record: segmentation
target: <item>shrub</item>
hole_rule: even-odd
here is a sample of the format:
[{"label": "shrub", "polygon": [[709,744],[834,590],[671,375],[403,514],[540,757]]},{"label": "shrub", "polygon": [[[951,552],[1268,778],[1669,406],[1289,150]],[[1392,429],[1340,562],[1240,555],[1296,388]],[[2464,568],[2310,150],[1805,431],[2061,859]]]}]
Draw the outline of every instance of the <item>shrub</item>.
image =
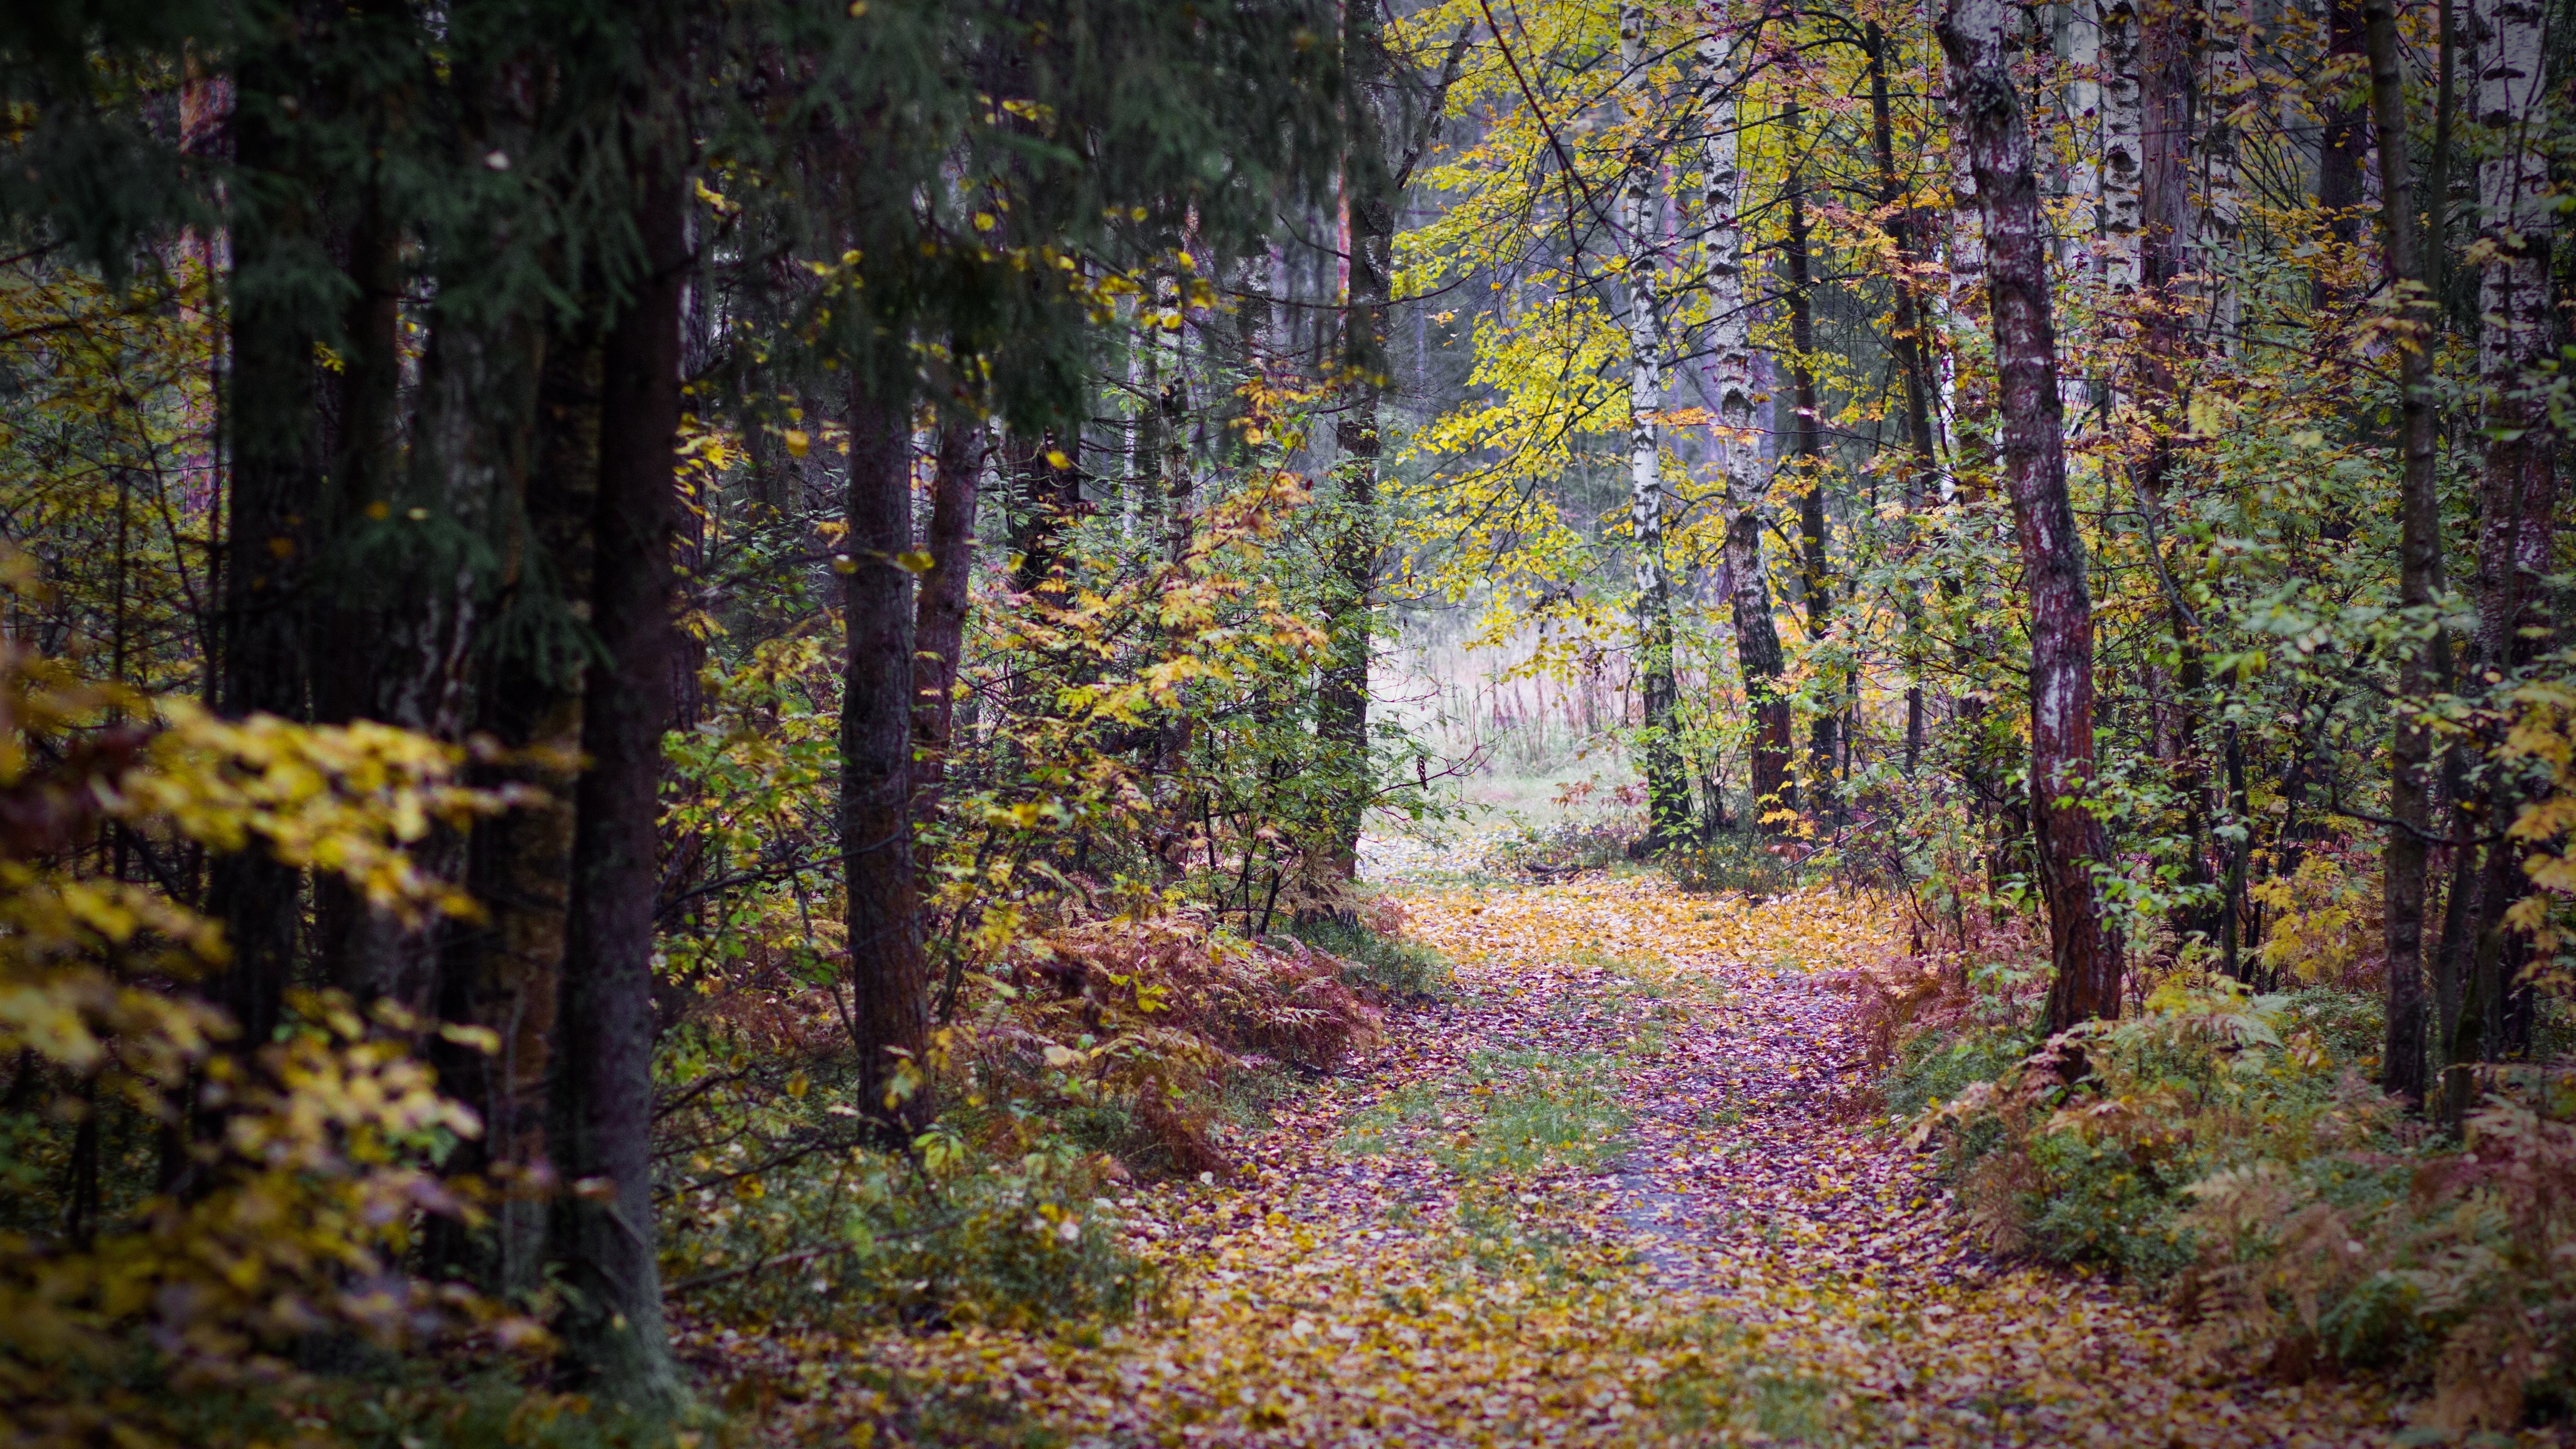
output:
[{"label": "shrub", "polygon": [[665,1250],[671,1295],[726,1322],[786,1322],[846,1329],[866,1324],[989,1325],[1023,1330],[1045,1323],[1121,1320],[1133,1314],[1149,1287],[1149,1274],[1122,1242],[1104,1161],[1061,1140],[1008,1161],[974,1150],[955,1130],[937,1129],[926,1138],[921,1162],[861,1148],[812,1158],[785,1168],[734,1176],[725,1161],[701,1158],[697,1186],[682,1190]]},{"label": "shrub", "polygon": [[1290,925],[1295,939],[1316,951],[1338,958],[1345,983],[1383,999],[1413,1001],[1434,999],[1446,993],[1452,981],[1449,966],[1438,950],[1399,937],[1404,917],[1400,903],[1384,896],[1370,902],[1361,921],[1322,916]]},{"label": "shrub", "polygon": [[[1997,1251],[2110,1266],[2141,1282],[2162,1284],[2207,1351],[2244,1358],[2291,1377],[2329,1366],[2384,1368],[2431,1393],[2430,1422],[2447,1430],[2506,1429],[2567,1400],[2576,1372],[2576,1129],[2499,1098],[2471,1116],[2465,1142],[2447,1145],[2364,1079],[2357,1066],[2378,1050],[2376,1009],[2332,988],[2256,997],[2231,981],[2176,974],[2130,1019],[2074,1032],[2020,1056],[2026,1036],[1998,1026],[1969,1026],[1947,1041],[1926,1032],[1904,1043],[1888,1089],[1891,1102],[1929,1104],[1916,1123],[1917,1140],[1939,1139],[1970,1228]],[[2068,1081],[2076,1050],[2085,1071]]]}]

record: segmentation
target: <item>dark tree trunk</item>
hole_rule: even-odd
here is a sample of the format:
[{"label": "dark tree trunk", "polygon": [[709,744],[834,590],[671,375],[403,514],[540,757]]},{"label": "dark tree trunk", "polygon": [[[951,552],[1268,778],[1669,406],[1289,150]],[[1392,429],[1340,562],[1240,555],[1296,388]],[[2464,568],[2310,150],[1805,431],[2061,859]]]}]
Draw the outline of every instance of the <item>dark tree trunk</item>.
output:
[{"label": "dark tree trunk", "polygon": [[505,532],[498,580],[500,609],[548,621],[543,631],[492,660],[480,691],[476,726],[511,750],[511,762],[484,771],[481,784],[517,786],[530,796],[510,811],[475,823],[467,846],[466,885],[485,912],[477,926],[452,932],[441,953],[438,1009],[441,1020],[487,1028],[499,1039],[493,1054],[437,1040],[432,1048],[442,1087],[474,1108],[485,1124],[483,1136],[460,1144],[449,1170],[484,1177],[502,1191],[488,1230],[471,1235],[447,1218],[432,1220],[429,1258],[435,1267],[500,1293],[523,1294],[540,1286],[544,1244],[547,1092],[566,955],[583,734],[583,654],[574,619],[592,587],[592,530],[598,496],[603,355],[595,336],[558,335],[546,344],[537,400],[535,441],[524,499],[525,528]]},{"label": "dark tree trunk", "polygon": [[[278,129],[277,98],[301,95],[310,79],[288,50],[254,51],[237,71],[236,158],[242,174],[228,231],[234,260],[230,323],[230,367],[222,417],[230,461],[214,705],[223,715],[303,717],[308,702],[307,597],[317,515],[323,502],[324,442],[317,424],[322,396],[314,349],[327,327],[333,298],[310,252],[321,241],[297,143]],[[301,873],[255,848],[216,857],[209,876],[208,911],[223,924],[232,962],[213,993],[239,1026],[246,1051],[268,1041],[279,1024],[295,961],[300,922]]]},{"label": "dark tree trunk", "polygon": [[1923,504],[1939,465],[1932,412],[1932,386],[1917,270],[1922,266],[1920,218],[1901,206],[1907,192],[1896,168],[1886,53],[1890,44],[1878,23],[1871,20],[1864,33],[1871,94],[1873,152],[1881,206],[1892,208],[1885,224],[1898,274],[1894,286],[1894,326],[1891,341],[1903,397],[1905,436],[1912,463],[1906,494],[1909,508]]},{"label": "dark tree trunk", "polygon": [[1736,638],[1739,670],[1753,716],[1750,768],[1753,817],[1765,832],[1776,832],[1780,827],[1763,819],[1770,810],[1796,807],[1796,792],[1791,770],[1794,749],[1791,705],[1779,687],[1785,671],[1785,656],[1774,618],[1762,558],[1758,511],[1746,507],[1729,518],[1724,547],[1731,583],[1729,604]]},{"label": "dark tree trunk", "polygon": [[[2426,906],[2432,741],[2407,702],[2438,686],[2448,673],[2447,642],[2437,630],[2419,649],[2406,649],[2399,660],[2399,713],[2391,749],[2390,818],[2383,854],[2387,981],[2387,1032],[2381,1083],[2390,1094],[2419,1102],[2427,1097],[2423,931]],[[2395,349],[2401,390],[2403,473],[2400,508],[2400,603],[2409,610],[2431,606],[2441,592],[2441,558],[2435,473],[2437,419],[2427,380],[2434,313],[2417,298],[2401,304],[2408,334]],[[2392,0],[2366,0],[2363,9],[2376,131],[2386,142],[2378,148],[2382,191],[2381,230],[2385,270],[2392,287],[2422,283],[2423,272],[2408,155],[2402,48]]]},{"label": "dark tree trunk", "polygon": [[676,527],[676,444],[680,415],[680,314],[686,256],[683,232],[684,179],[675,137],[648,138],[636,218],[648,272],[634,282],[605,342],[589,620],[600,652],[585,673],[580,742],[588,762],[577,788],[549,1141],[566,1190],[556,1201],[550,1249],[570,1296],[557,1328],[577,1378],[645,1412],[662,1413],[676,1400],[677,1380],[664,1329],[656,1255],[651,1155],[654,946],[661,742],[670,717],[675,595],[671,555]]},{"label": "dark tree trunk", "polygon": [[[1924,311],[1918,292],[1920,219],[1904,206],[1906,191],[1896,169],[1887,58],[1889,43],[1879,22],[1869,21],[1863,34],[1872,112],[1872,144],[1881,206],[1890,209],[1885,225],[1895,266],[1892,346],[1902,392],[1906,441],[1911,465],[1905,481],[1905,504],[1909,512],[1925,507],[1940,466],[1932,418],[1932,382],[1927,362]],[[1921,680],[1920,602],[1909,600],[1903,605],[1908,627],[1904,658],[1910,678],[1905,695],[1904,772],[1909,778],[1917,772],[1926,737],[1926,696]],[[1913,526],[1909,521],[1907,534],[1910,546]]]},{"label": "dark tree trunk", "polygon": [[[1804,474],[1799,513],[1803,553],[1801,579],[1810,651],[1823,644],[1831,627],[1834,611],[1819,404],[1812,353],[1815,345],[1813,282],[1803,177],[1794,173],[1789,184],[1787,233],[1784,252],[1791,331],[1793,412],[1792,455]],[[1809,756],[1805,771],[1811,807],[1823,813],[1835,809],[1834,765],[1837,757],[1838,689],[1830,690],[1810,725]],[[1797,144],[1797,108],[1792,106],[1785,122],[1793,147]]]},{"label": "dark tree trunk", "polygon": [[959,676],[975,552],[975,533],[986,448],[984,429],[972,421],[950,418],[937,433],[927,550],[932,563],[922,577],[915,624],[913,810],[917,822],[927,823],[939,813],[954,725],[954,688]]},{"label": "dark tree trunk", "polygon": [[[2366,104],[2338,104],[2325,116],[2320,139],[2318,205],[2329,213],[2329,233],[2346,246],[2357,244],[2361,236],[2364,162],[2371,146],[2371,127]],[[2328,0],[2328,58],[2356,64],[2367,49],[2360,0]],[[2331,302],[2330,290],[2321,278],[2316,287],[2315,303],[2321,308]]]},{"label": "dark tree trunk", "polygon": [[912,547],[911,470],[905,399],[896,383],[863,375],[851,398],[846,540],[852,567],[844,582],[847,654],[841,735],[841,833],[847,890],[846,917],[852,999],[848,1023],[859,1072],[857,1105],[890,1144],[906,1143],[934,1113],[923,1054],[927,1043],[927,979],[919,916],[913,815],[914,615],[910,575],[895,559]]},{"label": "dark tree trunk", "polygon": [[[369,182],[351,235],[349,273],[355,294],[343,311],[343,367],[337,378],[336,427],[330,521],[340,557],[317,613],[320,642],[313,684],[314,717],[329,724],[378,717],[373,707],[375,612],[367,607],[362,568],[346,562],[349,546],[388,506],[401,447],[399,429],[401,232],[382,212],[380,191]],[[382,946],[397,938],[353,886],[326,874],[315,879],[316,931],[323,977],[362,1001],[401,992]]]},{"label": "dark tree trunk", "polygon": [[1348,216],[1348,295],[1341,319],[1341,365],[1349,377],[1334,432],[1340,459],[1334,473],[1342,509],[1329,560],[1333,575],[1325,622],[1329,643],[1317,698],[1317,732],[1327,772],[1344,783],[1331,824],[1324,865],[1336,878],[1355,880],[1368,780],[1368,681],[1378,547],[1376,527],[1381,411],[1394,212],[1384,130],[1374,90],[1384,57],[1375,4],[1345,6],[1344,53],[1350,79],[1344,108],[1348,129],[1343,175]]},{"label": "dark tree trunk", "polygon": [[2029,602],[2033,654],[2028,686],[2032,705],[2031,810],[2037,871],[2048,905],[2054,977],[2047,1005],[2051,1031],[2119,1014],[2121,958],[2091,875],[2109,856],[2101,824],[2088,806],[2094,777],[2093,623],[2080,534],[2067,488],[2053,315],[2046,268],[2048,230],[2039,200],[2031,141],[2020,110],[2005,42],[2014,9],[2002,0],[1953,0],[1939,28],[1960,120],[1965,126],[1985,230],[1991,319],[2002,388],[2001,469],[2016,517]]}]

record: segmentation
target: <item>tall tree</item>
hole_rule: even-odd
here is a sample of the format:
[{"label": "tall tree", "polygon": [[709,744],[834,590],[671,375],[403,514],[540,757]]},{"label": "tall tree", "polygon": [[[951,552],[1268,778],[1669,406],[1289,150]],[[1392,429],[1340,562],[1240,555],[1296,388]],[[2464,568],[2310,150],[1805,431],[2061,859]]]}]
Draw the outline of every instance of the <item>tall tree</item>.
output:
[{"label": "tall tree", "polygon": [[2424,278],[2411,168],[2405,141],[2408,131],[2403,50],[2393,0],[2364,0],[2363,15],[2382,194],[2380,225],[2384,271],[2396,299],[2398,329],[2394,337],[2400,394],[2402,470],[2399,500],[2399,602],[2411,621],[2427,631],[2419,644],[2400,645],[2397,712],[2390,755],[2389,817],[2383,853],[2388,1008],[2381,1085],[2393,1095],[2422,1102],[2426,1095],[2424,945],[2433,737],[2420,716],[2426,694],[2446,681],[2449,645],[2438,625],[2427,619],[2443,590],[2437,486],[2437,416],[2429,382],[2436,316]]},{"label": "tall tree", "polygon": [[[2475,628],[2466,660],[2469,691],[2519,679],[2549,633],[2544,577],[2553,566],[2558,444],[2538,367],[2548,354],[2554,332],[2549,263],[2557,212],[2548,194],[2549,167],[2536,142],[2544,125],[2544,8],[2527,0],[2475,0],[2470,23],[2478,54],[2474,118],[2486,144],[2477,179],[2481,230],[2479,370],[2486,432],[2480,469]],[[2456,1127],[2476,1097],[2475,1065],[2515,1050],[2515,997],[2529,995],[2511,979],[2524,954],[2522,938],[2504,927],[2506,914],[2529,889],[2519,845],[2503,833],[2524,802],[2512,775],[2490,769],[2470,789],[2452,791],[2459,869],[2446,914],[2436,1026],[2443,1049],[2442,1116]]]},{"label": "tall tree", "polygon": [[[1832,625],[1834,606],[1822,426],[1814,351],[1817,345],[1802,106],[1793,101],[1782,108],[1781,131],[1791,158],[1784,193],[1786,224],[1781,254],[1785,276],[1782,292],[1790,322],[1791,440],[1783,461],[1799,475],[1799,521],[1803,555],[1799,574],[1810,651],[1824,645]],[[1834,808],[1840,687],[1828,688],[1810,723],[1809,751],[1804,774],[1810,806],[1822,812]]]},{"label": "tall tree", "polygon": [[549,1248],[569,1295],[557,1327],[577,1376],[646,1413],[665,1413],[676,1401],[679,1383],[665,1332],[656,1245],[652,1142],[653,986],[662,741],[672,710],[677,441],[681,417],[681,307],[686,278],[687,133],[676,113],[677,18],[655,12],[644,23],[634,71],[622,88],[622,131],[634,172],[630,202],[638,255],[617,296],[602,358],[598,482],[590,531],[594,551],[588,618],[598,649],[584,676],[581,741],[586,763],[577,788],[549,1139],[565,1191],[556,1201]]},{"label": "tall tree", "polygon": [[1781,686],[1786,664],[1770,597],[1761,536],[1765,481],[1761,476],[1752,303],[1745,292],[1742,137],[1739,100],[1757,27],[1712,18],[1702,27],[1695,58],[1704,97],[1704,149],[1701,229],[1711,318],[1707,348],[1715,448],[1724,487],[1724,572],[1740,680],[1752,712],[1751,788],[1757,822],[1767,808],[1791,804],[1791,709]]},{"label": "tall tree", "polygon": [[[332,337],[342,281],[327,259],[331,236],[310,144],[322,118],[305,116],[304,98],[316,89],[317,61],[328,53],[308,31],[319,16],[311,5],[266,14],[267,25],[251,27],[236,63],[233,102],[234,164],[226,222],[233,261],[229,290],[229,365],[222,415],[230,464],[220,579],[214,705],[227,715],[302,717],[308,702],[308,592],[328,446],[316,424],[321,393],[315,348]],[[214,863],[208,899],[211,914],[223,922],[232,959],[219,995],[249,1047],[267,1042],[280,1022],[301,928],[302,874],[259,849],[224,855]]]},{"label": "tall tree", "polygon": [[1674,667],[1674,627],[1667,567],[1661,437],[1667,347],[1657,217],[1662,201],[1662,154],[1655,138],[1659,110],[1650,77],[1649,12],[1642,3],[1624,3],[1619,16],[1622,103],[1634,135],[1625,158],[1617,207],[1628,352],[1628,464],[1637,638],[1650,849],[1677,842],[1690,828],[1690,795],[1673,734],[1678,693]]},{"label": "tall tree", "polygon": [[[913,548],[909,389],[898,359],[863,372],[852,390],[843,592],[847,650],[841,725],[841,815],[851,992],[850,1021],[857,1056],[859,1108],[892,1144],[906,1143],[932,1115],[933,1100],[923,1073],[928,1037],[927,969],[923,951],[913,835],[915,657],[912,579],[905,557]],[[1031,471],[1049,477],[1054,471],[1041,459]]]},{"label": "tall tree", "polygon": [[2053,309],[2047,274],[2048,227],[2040,204],[2031,138],[2023,116],[2006,44],[2014,9],[2003,0],[1952,0],[1939,26],[1958,123],[1963,124],[1984,226],[1990,311],[2002,396],[2001,473],[2016,519],[2029,599],[2031,732],[2030,809],[2039,878],[2048,910],[2053,971],[2047,1018],[2052,1031],[2119,1013],[2121,974],[2119,947],[2094,882],[2094,870],[2110,859],[2104,832],[2092,803],[2095,782],[2093,619],[2080,531],[2067,487]]},{"label": "tall tree", "polygon": [[[1342,397],[1333,432],[1339,459],[1332,473],[1342,509],[1329,563],[1335,580],[1326,618],[1330,642],[1317,699],[1317,734],[1335,754],[1334,766],[1355,785],[1366,777],[1369,753],[1368,680],[1380,540],[1377,525],[1381,414],[1387,362],[1384,353],[1397,198],[1388,150],[1386,43],[1375,4],[1343,5],[1344,119],[1341,232],[1346,281],[1340,316]],[[1353,788],[1328,844],[1327,869],[1344,880],[1355,879],[1365,788]]]}]

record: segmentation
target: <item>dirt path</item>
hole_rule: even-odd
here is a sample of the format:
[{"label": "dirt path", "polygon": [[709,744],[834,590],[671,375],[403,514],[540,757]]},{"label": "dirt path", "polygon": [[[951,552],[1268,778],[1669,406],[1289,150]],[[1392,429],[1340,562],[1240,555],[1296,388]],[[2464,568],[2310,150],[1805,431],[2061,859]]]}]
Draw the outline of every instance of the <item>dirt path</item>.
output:
[{"label": "dirt path", "polygon": [[1983,1263],[1916,1160],[1850,1110],[1858,1052],[1824,974],[1885,950],[1882,919],[1870,903],[1816,893],[1748,907],[1635,883],[1581,882],[1516,891],[1408,893],[1413,931],[1458,964],[1453,998],[1390,1016],[1385,1040],[1252,1141],[1236,1183],[1166,1189],[1122,1204],[1137,1240],[1168,1270],[1169,1312],[1109,1334],[889,1336],[852,1349],[1075,1444],[1435,1445],[1804,1443],[2346,1445],[2380,1439],[2385,1406],[2351,1385],[2264,1386],[2209,1374],[2161,1312],[2080,1277]]}]

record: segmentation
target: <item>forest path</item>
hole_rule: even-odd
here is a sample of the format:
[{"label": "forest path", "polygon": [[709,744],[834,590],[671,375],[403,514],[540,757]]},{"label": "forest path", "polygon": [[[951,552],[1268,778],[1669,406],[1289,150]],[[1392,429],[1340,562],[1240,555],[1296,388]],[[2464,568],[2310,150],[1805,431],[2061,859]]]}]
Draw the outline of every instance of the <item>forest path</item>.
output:
[{"label": "forest path", "polygon": [[2163,1312],[2080,1276],[1981,1262],[1917,1156],[1852,1111],[1860,1052],[1827,973],[1877,958],[1893,924],[1877,902],[1816,891],[1761,903],[1685,895],[1657,882],[1590,879],[1525,889],[1404,889],[1410,934],[1450,953],[1458,987],[1443,1001],[1389,1011],[1384,1037],[1333,1080],[1292,1099],[1246,1147],[1234,1182],[1163,1189],[1125,1204],[1136,1238],[1167,1273],[1168,1309],[1121,1330],[1034,1338],[973,1330],[869,1345],[939,1392],[1028,1415],[1075,1445],[1971,1444],[2350,1445],[2382,1438],[2385,1404],[2352,1385],[2275,1386],[2210,1376]]}]

